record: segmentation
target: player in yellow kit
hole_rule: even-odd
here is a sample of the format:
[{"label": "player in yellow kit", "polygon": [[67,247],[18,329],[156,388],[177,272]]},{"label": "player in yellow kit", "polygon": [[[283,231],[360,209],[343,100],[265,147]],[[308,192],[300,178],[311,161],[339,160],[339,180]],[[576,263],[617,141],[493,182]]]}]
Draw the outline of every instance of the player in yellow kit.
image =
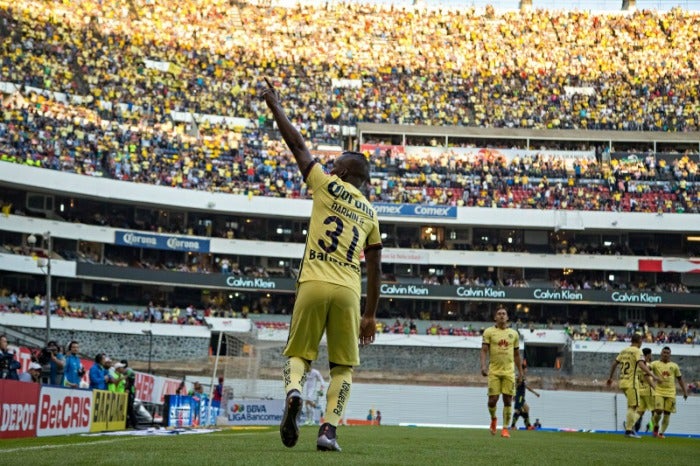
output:
[{"label": "player in yellow kit", "polygon": [[[518,381],[523,378],[523,370],[519,350],[519,336],[516,331],[508,327],[508,312],[504,306],[498,306],[495,315],[495,326],[487,328],[483,333],[481,355],[480,353],[482,375],[488,377],[488,410],[491,418],[490,429],[493,436],[497,432],[497,420],[496,413],[498,398],[502,394],[503,402],[503,423],[501,437],[510,438],[508,427],[510,423],[512,411],[512,399],[515,393],[515,379],[514,366],[518,373]],[[489,361],[488,368],[486,364],[487,357]]]},{"label": "player in yellow kit", "polygon": [[[330,381],[326,395],[326,409],[317,440],[317,450],[341,451],[337,442],[336,429],[349,400],[353,367],[359,365],[359,346],[374,342],[381,271],[381,240],[376,211],[360,190],[369,180],[369,162],[363,154],[355,152],[345,152],[335,160],[331,174],[326,174],[320,165],[313,160],[301,134],[289,121],[270,82],[266,78],[267,86],[261,93],[273,115],[282,136],[291,151],[308,186],[313,191],[313,203],[305,250],[297,285],[297,291],[288,340],[283,354],[288,358],[284,367],[283,378],[287,395],[280,433],[283,444],[288,447],[296,445],[299,436],[298,421],[302,403],[301,390],[311,362],[317,358],[319,344],[325,331],[330,368]],[[361,273],[360,253],[364,251],[367,275],[367,294],[363,315],[360,317]]]},{"label": "player in yellow kit", "polygon": [[[638,386],[639,402],[637,408],[638,418],[635,424],[634,429],[635,433],[638,433],[640,429],[645,411],[651,411],[653,414],[654,406],[654,395],[651,386],[647,380],[647,375],[640,371],[638,377]],[[651,348],[643,348],[642,351],[646,365],[651,369],[650,363],[652,362],[652,352]]]},{"label": "player in yellow kit", "polygon": [[[679,366],[674,362],[671,361],[671,351],[670,347],[663,347],[661,353],[660,359],[651,363],[650,367],[653,373],[660,379],[657,385],[654,394],[654,412],[653,417],[654,425],[653,436],[660,438],[664,438],[667,429],[670,421],[671,413],[676,413],[676,380],[682,388],[684,399],[687,399],[687,389],[682,377]],[[663,412],[663,419],[660,418]]]},{"label": "player in yellow kit", "polygon": [[619,387],[624,393],[627,399],[627,414],[625,424],[625,436],[629,438],[642,438],[634,432],[634,426],[639,416],[637,409],[640,404],[639,382],[640,370],[648,377],[649,383],[653,389],[657,379],[646,365],[641,347],[642,337],[639,333],[631,336],[631,345],[621,351],[613,362],[611,366],[609,377],[607,381],[608,386],[612,385],[614,373],[618,366],[620,366],[619,377]]}]

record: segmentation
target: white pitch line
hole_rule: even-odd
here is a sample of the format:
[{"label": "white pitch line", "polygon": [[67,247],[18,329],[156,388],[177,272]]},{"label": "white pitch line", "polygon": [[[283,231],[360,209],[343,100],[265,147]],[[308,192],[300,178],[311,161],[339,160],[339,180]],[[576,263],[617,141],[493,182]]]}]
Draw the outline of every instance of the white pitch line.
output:
[{"label": "white pitch line", "polygon": [[128,437],[122,437],[105,440],[99,440],[91,442],[86,442],[72,443],[53,445],[46,445],[22,447],[7,449],[0,449],[0,454],[18,452],[22,451],[43,450],[53,449],[76,446],[94,445],[101,444],[114,443],[122,441],[133,440],[148,438],[152,438],[154,437],[142,436],[130,436]]}]

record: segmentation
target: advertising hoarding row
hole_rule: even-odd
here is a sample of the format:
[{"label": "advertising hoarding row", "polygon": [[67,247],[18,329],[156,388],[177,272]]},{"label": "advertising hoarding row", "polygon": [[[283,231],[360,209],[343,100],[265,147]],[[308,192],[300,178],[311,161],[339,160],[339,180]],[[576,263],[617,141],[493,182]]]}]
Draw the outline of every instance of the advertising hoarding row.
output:
[{"label": "advertising hoarding row", "polygon": [[0,438],[42,437],[81,433],[123,430],[126,426],[127,395],[123,393],[116,393],[100,390],[73,389],[53,386],[44,386],[34,383],[2,379],[0,383]]}]

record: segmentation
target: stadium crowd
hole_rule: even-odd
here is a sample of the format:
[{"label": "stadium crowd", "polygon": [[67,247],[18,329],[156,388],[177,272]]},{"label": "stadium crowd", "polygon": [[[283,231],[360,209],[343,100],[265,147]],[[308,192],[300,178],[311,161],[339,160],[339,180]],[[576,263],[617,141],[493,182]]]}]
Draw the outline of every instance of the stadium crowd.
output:
[{"label": "stadium crowd", "polygon": [[[292,197],[307,196],[302,181],[272,129],[257,95],[262,74],[275,74],[283,92],[292,96],[290,113],[307,138],[337,125],[353,125],[360,121],[414,124],[697,131],[698,52],[688,48],[699,16],[679,9],[664,14],[644,10],[631,15],[595,15],[579,12],[506,13],[490,19],[471,10],[402,10],[362,4],[267,9],[264,16],[254,4],[191,0],[184,3],[132,1],[127,9],[117,1],[3,4],[0,33],[7,81],[23,87],[3,100],[4,122],[0,127],[0,160],[133,181],[243,194]],[[562,161],[541,156],[510,161],[478,157],[463,160],[448,151],[435,159],[424,157],[394,161],[374,157],[376,173],[392,168],[390,176],[377,176],[372,200],[495,207],[697,212],[696,164],[692,153],[680,153],[671,165],[645,152],[636,168],[593,161],[564,171]],[[251,122],[183,122],[172,119],[170,111],[235,116]],[[347,13],[357,17],[362,28],[338,28]],[[166,18],[185,15],[188,28]],[[49,92],[61,92],[82,98],[58,99]],[[163,70],[149,66],[153,60],[170,64]],[[661,55],[667,66],[648,66]],[[322,50],[303,44],[312,37]],[[588,178],[602,181],[593,185],[579,182]]]},{"label": "stadium crowd", "polygon": [[[265,122],[266,115],[257,97],[262,74],[274,75],[291,99],[292,117],[308,132],[330,123],[381,122],[411,124],[680,131],[697,130],[700,122],[697,111],[699,57],[694,42],[700,21],[698,13],[678,8],[664,13],[644,9],[629,15],[566,11],[505,12],[491,15],[470,9],[411,9],[361,3],[329,2],[285,8],[222,0],[163,1],[133,0],[127,8],[120,1],[46,2],[31,0],[18,4],[3,0],[3,60],[9,82],[84,96],[93,109],[104,110],[102,102],[127,104],[126,114],[139,110],[163,119],[171,110],[233,116]],[[347,18],[353,18],[357,27],[347,27]],[[167,64],[156,68],[148,60]]]}]

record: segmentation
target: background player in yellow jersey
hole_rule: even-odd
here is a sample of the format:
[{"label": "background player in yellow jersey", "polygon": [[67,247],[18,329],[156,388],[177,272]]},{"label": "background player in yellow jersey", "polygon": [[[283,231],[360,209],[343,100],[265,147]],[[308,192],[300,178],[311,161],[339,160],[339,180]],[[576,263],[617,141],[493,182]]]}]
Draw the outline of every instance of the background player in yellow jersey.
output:
[{"label": "background player in yellow jersey", "polygon": [[[313,193],[313,204],[303,261],[297,282],[297,291],[288,340],[283,354],[287,357],[283,377],[287,395],[280,433],[283,444],[291,448],[297,443],[299,435],[298,422],[302,404],[301,390],[311,362],[317,358],[320,342],[325,330],[330,368],[330,381],[326,395],[325,423],[321,425],[317,439],[317,450],[341,450],[337,442],[336,429],[349,400],[353,367],[359,365],[359,346],[374,342],[381,271],[381,240],[376,211],[360,190],[369,180],[369,162],[362,153],[345,152],[335,160],[331,174],[326,174],[320,165],[313,160],[301,134],[289,121],[270,82],[266,79],[268,87],[262,91],[262,96],[273,115],[281,134],[292,153],[307,184]],[[367,294],[363,315],[360,316],[361,273],[360,254],[364,250],[367,278]]]},{"label": "background player in yellow jersey", "polygon": [[[649,411],[653,412],[654,408],[654,395],[651,386],[647,380],[647,375],[640,371],[638,377],[638,386],[639,402],[637,408],[638,418],[634,426],[635,433],[638,433],[642,424],[645,411]],[[645,364],[651,369],[650,364],[652,360],[652,352],[651,348],[643,348],[642,351]]]},{"label": "background player in yellow jersey", "polygon": [[[687,399],[687,389],[682,377],[679,366],[674,362],[671,361],[671,349],[668,347],[663,347],[661,353],[660,360],[653,361],[650,366],[651,370],[659,379],[654,392],[654,412],[653,416],[654,426],[654,437],[663,438],[669,424],[671,413],[676,413],[676,379],[682,388],[684,399]],[[660,418],[663,412],[663,419]]]},{"label": "background player in yellow jersey", "polygon": [[[514,364],[518,374],[518,380],[523,379],[523,370],[519,350],[519,336],[516,331],[508,327],[508,313],[505,307],[501,305],[497,309],[495,315],[495,326],[487,328],[483,334],[481,356],[481,374],[488,377],[488,410],[491,418],[490,429],[493,436],[497,432],[497,419],[496,414],[498,398],[502,394],[503,402],[503,424],[500,436],[510,438],[508,427],[510,423],[512,411],[512,399],[515,392],[515,379]],[[487,357],[489,361],[488,368],[486,364]]]},{"label": "background player in yellow jersey", "polygon": [[634,426],[639,416],[637,410],[640,403],[639,398],[639,381],[640,371],[650,378],[648,380],[653,389],[657,379],[652,373],[644,361],[644,357],[641,349],[642,335],[634,333],[631,338],[631,345],[621,351],[613,362],[611,366],[609,377],[607,381],[608,386],[612,385],[614,373],[618,365],[620,366],[619,377],[619,387],[624,393],[627,399],[627,412],[625,424],[625,436],[632,438],[642,438],[634,432]]}]

